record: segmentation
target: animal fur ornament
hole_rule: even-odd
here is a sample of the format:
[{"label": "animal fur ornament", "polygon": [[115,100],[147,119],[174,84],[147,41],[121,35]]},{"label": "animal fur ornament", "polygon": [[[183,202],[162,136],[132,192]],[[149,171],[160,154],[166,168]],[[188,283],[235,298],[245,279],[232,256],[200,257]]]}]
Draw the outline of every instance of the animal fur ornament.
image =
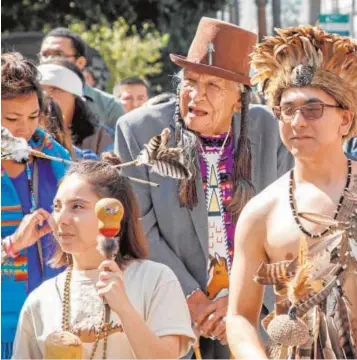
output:
[{"label": "animal fur ornament", "polygon": [[20,138],[13,136],[9,130],[5,127],[1,127],[1,159],[6,160],[12,160],[19,163],[23,163],[28,161],[30,155],[51,160],[62,162],[68,164],[72,164],[72,162],[67,160],[47,155],[39,151],[32,149],[24,138]]},{"label": "animal fur ornament", "polygon": [[270,106],[275,106],[279,105],[282,92],[290,87],[299,87],[310,86],[321,89],[331,96],[345,109],[352,111],[355,115],[353,124],[345,139],[348,139],[357,135],[357,43],[350,38],[328,33],[318,27],[307,26],[283,29],[276,29],[277,35],[272,37],[266,37],[263,43],[258,44],[253,51],[251,63],[257,73],[251,80],[252,84],[257,85],[265,94]]},{"label": "animal fur ornament", "polygon": [[16,162],[21,163],[26,162],[29,158],[30,153],[31,149],[27,142],[24,138],[17,138],[13,136],[7,128],[1,126],[1,159],[6,160],[12,160]]}]

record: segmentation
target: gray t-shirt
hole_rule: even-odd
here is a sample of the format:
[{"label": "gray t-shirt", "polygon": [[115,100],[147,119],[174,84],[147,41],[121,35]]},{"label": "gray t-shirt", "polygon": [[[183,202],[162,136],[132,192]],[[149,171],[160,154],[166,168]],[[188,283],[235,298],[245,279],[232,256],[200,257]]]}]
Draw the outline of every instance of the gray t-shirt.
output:
[{"label": "gray t-shirt", "polygon": [[[179,283],[175,275],[167,266],[147,260],[131,261],[124,271],[124,284],[129,299],[135,308],[155,335],[159,337],[170,335],[181,335],[180,356],[184,356],[189,350],[190,346],[194,339],[188,307]],[[37,289],[31,293],[25,303],[21,313],[14,345],[13,359],[41,359],[44,355],[44,343],[49,334],[61,330],[62,310],[62,302],[66,271],[56,277],[45,282]],[[70,295],[70,309],[71,315],[70,324],[73,330],[77,331],[84,345],[85,358],[89,358],[95,338],[95,328],[100,324],[103,304],[97,293],[95,285],[98,280],[98,270],[80,271],[73,270]],[[134,358],[129,341],[124,332],[119,332],[121,320],[115,312],[111,311],[111,330],[108,337],[107,358],[124,359]],[[102,358],[103,340],[100,341],[94,358]]]}]

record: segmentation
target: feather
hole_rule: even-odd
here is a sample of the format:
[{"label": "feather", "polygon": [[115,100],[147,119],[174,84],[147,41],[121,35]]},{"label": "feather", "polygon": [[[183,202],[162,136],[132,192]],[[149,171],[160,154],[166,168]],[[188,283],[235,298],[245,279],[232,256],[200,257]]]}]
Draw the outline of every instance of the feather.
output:
[{"label": "feather", "polygon": [[333,288],[336,284],[338,277],[334,276],[325,286],[319,293],[315,294],[302,303],[296,305],[296,308],[298,316],[300,317],[304,314],[315,305],[318,305],[327,298]]},{"label": "feather", "polygon": [[339,339],[338,331],[333,318],[329,316],[327,318],[327,327],[330,340],[332,348],[338,359],[345,359],[345,357],[340,346]]},{"label": "feather", "polygon": [[311,292],[311,291],[318,292],[322,289],[322,281],[312,279],[312,273],[315,272],[316,265],[308,260],[309,250],[306,236],[305,235],[300,238],[298,259],[297,257],[298,266],[294,275],[287,283],[287,293],[288,297],[292,304],[296,304],[300,300],[307,297]]},{"label": "feather", "polygon": [[344,194],[345,198],[352,202],[356,202],[357,204],[357,193],[351,191],[347,189],[347,190],[344,191]]},{"label": "feather", "polygon": [[[298,347],[297,348],[297,358],[302,359],[311,359],[313,343],[313,336],[310,336],[308,341],[304,344]],[[316,315],[314,311],[308,314],[306,314],[303,318],[304,322],[305,322],[309,329],[312,329],[312,333],[313,335],[317,320]]]},{"label": "feather", "polygon": [[172,159],[168,159],[164,160],[156,160],[149,162],[151,163],[151,167],[150,171],[153,172],[157,173],[162,176],[166,177],[170,177],[176,179],[187,179],[191,178],[191,174],[187,167],[186,167],[180,162],[176,160]]},{"label": "feather", "polygon": [[350,223],[348,222],[338,221],[327,216],[312,213],[307,213],[303,212],[297,214],[304,219],[319,225],[321,225],[330,227],[330,231],[345,230],[349,229]]},{"label": "feather", "polygon": [[318,306],[315,306],[313,310],[313,316],[314,320],[312,337],[313,345],[313,352],[315,360],[318,352],[318,346],[317,348],[318,342],[319,333],[320,321],[321,320],[320,315],[321,315]]},{"label": "feather", "polygon": [[27,142],[24,138],[18,138],[12,135],[10,131],[6,128],[2,126],[1,129],[1,151],[2,155],[1,158],[5,160],[12,160],[20,163],[28,160],[29,158],[31,148]]},{"label": "feather", "polygon": [[340,300],[343,305],[342,307],[341,305],[343,321],[347,323],[345,326],[348,327],[347,334],[349,338],[350,348],[351,346],[351,351],[353,354],[353,358],[357,360],[357,340],[356,338],[357,334],[356,321],[354,318],[353,312],[351,308],[351,306],[346,296],[341,296]]},{"label": "feather", "polygon": [[279,285],[289,279],[287,272],[288,267],[291,261],[287,260],[288,261],[283,261],[276,263],[267,264],[263,262],[261,263],[255,276],[254,281],[262,285]]},{"label": "feather", "polygon": [[100,253],[107,259],[111,259],[118,253],[119,249],[119,242],[117,237],[112,238],[106,237],[102,235],[98,235],[97,242],[97,248]]},{"label": "feather", "polygon": [[[318,265],[322,263],[322,259],[330,256],[331,252],[340,244],[342,237],[343,232],[338,232],[331,236],[330,236],[323,240],[317,242],[309,247],[307,257],[310,263]],[[295,273],[298,267],[299,259],[297,256],[289,265],[287,271],[290,276]],[[316,261],[317,258],[320,261]]]},{"label": "feather", "polygon": [[328,328],[326,317],[326,315],[322,312],[320,312],[320,323],[318,335],[324,358],[325,359],[337,359],[336,354],[334,353],[329,333]]},{"label": "feather", "polygon": [[[184,164],[183,151],[181,148],[168,148],[168,141],[170,134],[170,130],[166,127],[160,135],[152,137],[140,152],[137,158],[134,162],[136,166],[146,165],[150,167],[150,171],[157,173],[162,176],[177,179],[189,179],[192,177],[192,173],[188,169],[188,167]],[[118,166],[118,167],[125,166],[125,163]]]},{"label": "feather", "polygon": [[[338,337],[339,343],[345,358],[356,358],[354,353],[356,349],[353,344],[353,340],[351,339],[350,334],[351,329],[350,328],[350,324],[348,316],[348,312],[347,303],[343,296],[340,296],[337,302],[337,305],[335,310],[334,319],[334,323],[336,327],[338,333]],[[351,341],[352,340],[352,344]]]}]

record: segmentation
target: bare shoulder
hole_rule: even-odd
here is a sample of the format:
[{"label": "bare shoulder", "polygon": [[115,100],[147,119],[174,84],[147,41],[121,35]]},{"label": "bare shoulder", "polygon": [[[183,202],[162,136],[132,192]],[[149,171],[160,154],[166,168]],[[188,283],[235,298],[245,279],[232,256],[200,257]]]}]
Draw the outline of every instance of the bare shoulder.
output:
[{"label": "bare shoulder", "polygon": [[278,179],[257,195],[250,200],[244,208],[237,223],[236,232],[236,242],[238,246],[242,245],[246,246],[254,243],[254,246],[259,246],[263,249],[267,236],[267,233],[271,216],[275,213],[280,203],[287,194],[289,179],[289,174],[287,173]]},{"label": "bare shoulder", "polygon": [[252,198],[247,204],[243,210],[240,218],[242,218],[245,220],[250,220],[257,223],[262,224],[269,216],[281,199],[286,196],[289,182],[289,173],[286,173],[281,177],[267,187],[261,192],[257,195]]}]

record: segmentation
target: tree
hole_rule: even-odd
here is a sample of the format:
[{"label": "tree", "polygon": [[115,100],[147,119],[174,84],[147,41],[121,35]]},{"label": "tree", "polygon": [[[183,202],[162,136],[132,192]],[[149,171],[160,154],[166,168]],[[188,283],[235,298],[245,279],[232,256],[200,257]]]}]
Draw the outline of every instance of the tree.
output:
[{"label": "tree", "polygon": [[133,0],[83,0],[79,1],[71,0],[2,0],[2,31],[41,31],[46,26],[68,26],[76,21],[84,22],[87,29],[94,24],[98,24],[98,19],[103,17],[111,24],[120,17],[124,17],[129,25],[136,25],[139,35],[142,30],[142,23],[151,22],[161,34],[169,33],[170,37],[168,45],[162,52],[164,62],[162,75],[151,80],[155,83],[162,83],[164,90],[172,90],[168,75],[173,74],[177,69],[169,60],[168,54],[172,52],[186,55],[201,16],[215,17],[215,13],[225,4],[226,0]]},{"label": "tree", "polygon": [[152,24],[148,23],[143,24],[140,36],[135,25],[129,26],[123,17],[111,24],[109,24],[106,20],[102,19],[100,24],[94,24],[88,29],[83,22],[79,23],[77,22],[71,25],[70,28],[81,35],[88,45],[98,50],[101,54],[111,73],[111,77],[108,86],[108,91],[111,92],[115,83],[124,78],[132,76],[137,76],[144,78],[162,73],[163,64],[161,60],[161,50],[167,46],[169,37],[168,34],[161,35]]}]

